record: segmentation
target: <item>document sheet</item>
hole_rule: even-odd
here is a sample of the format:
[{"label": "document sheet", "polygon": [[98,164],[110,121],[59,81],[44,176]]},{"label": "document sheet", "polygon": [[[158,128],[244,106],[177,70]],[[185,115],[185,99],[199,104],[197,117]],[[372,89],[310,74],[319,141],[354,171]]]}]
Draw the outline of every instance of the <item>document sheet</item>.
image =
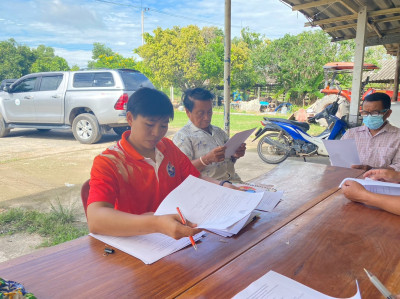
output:
[{"label": "document sheet", "polygon": [[[138,236],[124,237],[119,237],[99,235],[90,233],[89,235],[109,245],[135,257],[141,260],[146,264],[151,264],[162,258],[171,254],[191,244],[189,238],[183,238],[176,240],[166,235],[160,233],[156,233]],[[202,232],[192,237],[197,241],[206,233]]]},{"label": "document sheet", "polygon": [[250,193],[236,190],[220,186],[192,176],[189,176],[185,181],[171,192],[162,202],[155,213],[155,215],[176,214],[176,209],[178,206],[186,219],[197,224],[199,228],[214,230],[226,230],[244,218],[247,220],[250,214],[257,206],[263,197],[263,193]]},{"label": "document sheet", "polygon": [[347,139],[343,140],[322,140],[328,152],[330,161],[332,166],[351,168],[351,165],[361,165],[360,160],[355,141],[354,139]]},{"label": "document sheet", "polygon": [[262,200],[256,208],[257,210],[268,211],[266,212],[271,212],[280,201],[281,200],[283,195],[283,191],[278,191],[274,189],[271,185],[267,186],[257,185],[249,183],[244,183],[246,184],[235,184],[235,186],[239,188],[248,192],[255,192],[253,193],[259,192],[263,194]]},{"label": "document sheet", "polygon": [[[251,284],[245,289],[233,297],[235,299],[241,299],[250,298],[254,299],[258,298],[297,299],[334,299],[337,297],[331,297],[319,292],[274,271],[269,271],[269,272]],[[357,291],[355,295],[348,299],[361,299],[361,295],[359,289],[357,281],[356,282]]]},{"label": "document sheet", "polygon": [[343,183],[347,180],[352,180],[357,182],[364,186],[368,191],[375,193],[390,195],[396,195],[396,196],[400,195],[400,184],[392,183],[377,181],[369,179],[346,178],[340,183],[339,187],[341,188]]},{"label": "document sheet", "polygon": [[228,158],[235,154],[236,150],[240,147],[240,145],[246,141],[246,140],[252,133],[256,128],[255,128],[240,132],[236,134],[226,142],[225,146],[226,146],[225,154],[225,158]]}]

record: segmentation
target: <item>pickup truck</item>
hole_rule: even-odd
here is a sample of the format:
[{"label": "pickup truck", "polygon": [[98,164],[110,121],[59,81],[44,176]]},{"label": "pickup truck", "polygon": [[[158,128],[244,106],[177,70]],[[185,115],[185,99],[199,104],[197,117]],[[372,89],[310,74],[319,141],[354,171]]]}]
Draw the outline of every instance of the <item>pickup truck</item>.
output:
[{"label": "pickup truck", "polygon": [[148,78],[143,74],[135,70],[127,69],[103,69],[97,70],[62,72],[49,72],[29,74],[19,79],[10,86],[6,86],[0,92],[0,137],[6,137],[13,128],[34,128],[40,130],[63,129],[71,129],[75,138],[81,143],[90,144],[98,142],[101,138],[103,133],[111,129],[120,135],[128,128],[126,117],[126,104],[131,94],[141,87],[155,88]]}]

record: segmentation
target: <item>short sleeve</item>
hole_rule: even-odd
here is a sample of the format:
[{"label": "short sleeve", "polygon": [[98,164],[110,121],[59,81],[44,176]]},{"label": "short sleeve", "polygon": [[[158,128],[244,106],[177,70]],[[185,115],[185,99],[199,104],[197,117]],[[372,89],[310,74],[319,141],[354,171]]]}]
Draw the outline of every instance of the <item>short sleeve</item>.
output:
[{"label": "short sleeve", "polygon": [[178,131],[174,136],[172,140],[173,142],[180,150],[182,152],[186,155],[189,160],[194,160],[194,152],[190,138],[184,133],[182,131]]},{"label": "short sleeve", "polygon": [[115,174],[114,164],[110,160],[109,158],[99,155],[94,160],[91,172],[89,197],[88,198],[88,205],[94,202],[107,202],[115,206],[116,199],[118,195],[118,180]]}]

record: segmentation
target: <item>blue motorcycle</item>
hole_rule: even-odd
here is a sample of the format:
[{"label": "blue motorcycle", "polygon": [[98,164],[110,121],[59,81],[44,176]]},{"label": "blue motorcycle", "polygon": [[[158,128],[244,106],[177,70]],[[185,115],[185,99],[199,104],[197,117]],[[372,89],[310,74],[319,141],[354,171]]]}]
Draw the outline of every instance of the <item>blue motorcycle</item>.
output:
[{"label": "blue motorcycle", "polygon": [[[323,111],[308,119],[309,123],[277,118],[271,118],[265,117],[261,122],[264,128],[259,128],[256,133],[256,137],[253,141],[261,137],[258,144],[257,149],[259,157],[265,162],[271,164],[276,164],[280,163],[290,156],[301,156],[305,159],[306,156],[316,155],[329,156],[322,140],[331,139],[340,139],[346,131],[347,123],[343,120],[335,116],[338,110],[339,95],[336,101],[326,107]],[[322,118],[325,118],[328,124],[327,129],[317,136],[312,136],[307,133],[310,127],[308,124]]]}]

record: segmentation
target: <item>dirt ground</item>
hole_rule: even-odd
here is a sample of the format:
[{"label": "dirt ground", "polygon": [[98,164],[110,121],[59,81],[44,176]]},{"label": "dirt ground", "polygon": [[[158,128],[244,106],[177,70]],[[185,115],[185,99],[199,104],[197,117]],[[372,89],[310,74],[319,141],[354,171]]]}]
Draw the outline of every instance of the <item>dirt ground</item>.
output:
[{"label": "dirt ground", "polygon": [[[9,136],[0,139],[0,211],[12,207],[20,207],[36,209],[46,211],[50,209],[50,203],[56,204],[60,202],[69,207],[74,207],[79,221],[86,221],[80,198],[80,189],[82,185],[89,177],[93,159],[98,154],[118,140],[118,136],[113,133],[106,134],[99,143],[91,145],[84,145],[76,141],[70,131],[55,130],[43,133],[33,129],[12,130]],[[34,251],[42,241],[41,237],[37,235],[18,234],[16,235],[0,237],[0,262]],[[238,161],[236,169],[243,180],[248,180],[268,171],[274,166],[264,164],[258,157],[256,151],[256,144],[249,143],[247,155]],[[170,130],[166,136],[172,137],[176,130]]]}]

